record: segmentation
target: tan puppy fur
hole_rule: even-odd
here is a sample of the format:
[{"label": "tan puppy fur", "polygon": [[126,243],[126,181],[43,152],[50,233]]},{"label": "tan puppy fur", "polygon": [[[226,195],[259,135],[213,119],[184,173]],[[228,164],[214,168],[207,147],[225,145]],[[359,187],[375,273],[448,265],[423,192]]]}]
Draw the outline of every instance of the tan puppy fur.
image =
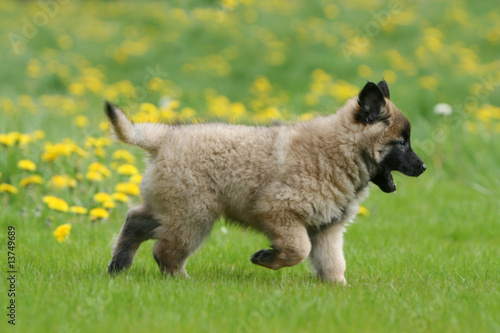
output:
[{"label": "tan puppy fur", "polygon": [[[334,115],[318,118],[291,126],[254,127],[222,124],[197,124],[172,126],[146,123],[133,125],[120,110],[108,103],[106,110],[116,135],[120,140],[143,148],[149,152],[149,162],[140,187],[145,204],[130,211],[117,239],[108,271],[117,272],[130,266],[141,243],[149,238],[157,239],[153,252],[161,271],[165,273],[186,275],[185,266],[186,260],[200,245],[209,234],[216,220],[223,215],[229,220],[261,231],[271,240],[272,248],[254,253],[252,263],[273,269],[296,265],[309,257],[314,270],[322,280],[345,283],[344,272],[346,268],[343,252],[343,233],[358,211],[360,202],[368,195],[369,182],[378,176],[383,178],[381,189],[391,193],[393,184],[389,171],[380,176],[384,159],[404,137],[403,131],[409,127],[408,121],[390,100],[387,86],[383,80],[378,86],[372,83],[364,88],[359,97],[351,99]],[[425,169],[425,165],[419,160],[413,160],[414,167]],[[390,167],[408,174],[412,172]]]}]

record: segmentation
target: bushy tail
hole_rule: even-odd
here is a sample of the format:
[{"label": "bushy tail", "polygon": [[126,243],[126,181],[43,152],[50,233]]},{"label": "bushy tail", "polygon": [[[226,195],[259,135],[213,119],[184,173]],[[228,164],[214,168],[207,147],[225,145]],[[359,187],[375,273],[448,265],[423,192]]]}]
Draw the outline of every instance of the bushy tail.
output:
[{"label": "bushy tail", "polygon": [[151,123],[140,123],[136,124],[132,123],[120,109],[107,101],[105,103],[105,111],[111,123],[114,134],[120,141],[140,147],[148,151],[153,152],[158,150],[167,130],[167,125]]}]

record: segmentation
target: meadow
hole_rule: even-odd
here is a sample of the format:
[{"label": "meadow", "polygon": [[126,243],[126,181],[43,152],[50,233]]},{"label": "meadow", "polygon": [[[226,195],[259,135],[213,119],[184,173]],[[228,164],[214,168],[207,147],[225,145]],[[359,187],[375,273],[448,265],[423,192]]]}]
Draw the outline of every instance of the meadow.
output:
[{"label": "meadow", "polygon": [[[171,1],[167,2],[59,1],[20,2],[0,1],[0,212],[2,332],[257,332],[500,332],[500,224],[500,10],[490,1],[377,1],[355,0],[338,3],[322,0],[305,2],[276,0]],[[220,121],[253,125],[306,121],[318,115],[331,114],[348,99],[356,95],[367,80],[378,82],[383,78],[389,83],[391,98],[412,122],[412,146],[429,168],[419,179],[394,174],[398,192],[384,195],[376,185],[345,236],[348,287],[323,283],[312,276],[308,262],[274,272],[249,263],[252,253],[269,245],[263,236],[219,221],[208,240],[186,265],[191,279],[165,278],[160,273],[151,254],[153,242],[144,242],[131,269],[113,278],[104,272],[111,257],[111,247],[128,209],[141,202],[139,187],[145,156],[142,150],[112,141],[103,110],[104,99],[117,104],[136,121],[175,122]],[[9,305],[15,300],[15,326],[9,323]]]}]

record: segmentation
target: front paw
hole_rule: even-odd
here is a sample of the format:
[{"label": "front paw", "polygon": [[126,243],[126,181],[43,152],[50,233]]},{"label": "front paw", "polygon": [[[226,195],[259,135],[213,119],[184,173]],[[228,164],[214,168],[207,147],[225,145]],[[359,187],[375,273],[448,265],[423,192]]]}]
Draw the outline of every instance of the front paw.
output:
[{"label": "front paw", "polygon": [[118,256],[114,256],[111,260],[108,266],[107,271],[109,274],[115,274],[120,272],[126,269],[131,266],[130,260],[127,259],[129,258],[123,258]]},{"label": "front paw", "polygon": [[347,286],[348,286],[347,282],[344,276],[329,276],[322,274],[318,274],[318,278],[323,281],[326,282],[338,285]]}]

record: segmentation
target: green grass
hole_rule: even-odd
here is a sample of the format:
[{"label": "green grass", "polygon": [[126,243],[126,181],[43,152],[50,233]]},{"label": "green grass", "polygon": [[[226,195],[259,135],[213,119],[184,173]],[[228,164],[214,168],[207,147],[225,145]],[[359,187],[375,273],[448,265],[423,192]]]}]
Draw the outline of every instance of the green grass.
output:
[{"label": "green grass", "polygon": [[52,243],[44,221],[29,212],[17,223],[19,251],[19,324],[23,331],[62,331],[72,327],[82,331],[135,331],[139,329],[179,331],[262,330],[275,332],[290,331],[308,332],[329,329],[355,331],[402,331],[477,332],[498,331],[499,324],[495,314],[500,311],[498,284],[499,274],[496,262],[500,254],[494,232],[498,222],[491,215],[498,215],[495,198],[467,191],[451,182],[439,182],[430,189],[430,180],[406,181],[397,179],[400,186],[397,194],[386,196],[375,189],[367,205],[373,215],[367,218],[358,218],[346,235],[347,278],[351,286],[345,288],[322,283],[313,278],[306,263],[275,272],[251,265],[249,255],[268,244],[260,235],[229,227],[227,234],[222,233],[218,223],[210,238],[188,263],[189,280],[161,277],[151,254],[151,241],[144,244],[130,270],[114,278],[108,276],[104,271],[109,260],[112,235],[116,233],[125,211],[121,210],[105,224],[89,225],[85,220],[74,224],[71,241],[61,245]]},{"label": "green grass", "polygon": [[[149,2],[138,5],[131,2],[73,2],[60,6],[60,11],[28,41],[23,52],[15,53],[7,39],[1,40],[2,88],[0,95],[0,133],[45,131],[47,137],[21,147],[0,145],[0,182],[18,186],[19,194],[0,193],[0,238],[3,254],[0,290],[2,313],[1,331],[38,332],[320,332],[500,332],[500,291],[499,245],[500,197],[498,116],[480,120],[478,110],[486,104],[500,106],[498,59],[499,41],[485,37],[497,29],[499,12],[488,0],[467,4],[448,1],[402,4],[402,12],[415,18],[404,24],[397,23],[402,16],[394,15],[394,27],[369,38],[369,45],[347,59],[342,52],[342,45],[356,45],[356,38],[376,12],[388,9],[385,3],[358,1],[338,5],[339,15],[329,19],[325,13],[328,2],[315,1],[302,5],[274,0],[226,9],[217,2],[175,2],[171,5]],[[131,269],[113,278],[104,272],[111,257],[111,246],[129,207],[140,202],[140,196],[111,210],[109,219],[91,222],[88,215],[78,216],[48,209],[41,197],[54,194],[72,204],[94,209],[93,194],[108,191],[127,179],[112,170],[112,176],[97,184],[84,178],[89,164],[98,161],[112,169],[111,154],[118,149],[127,149],[137,157],[136,166],[143,171],[143,151],[116,143],[104,147],[105,156],[97,156],[93,147],[85,147],[85,138],[105,136],[97,125],[104,120],[102,101],[107,98],[103,88],[93,93],[88,85],[83,96],[70,93],[69,86],[83,81],[85,69],[96,68],[104,75],[97,80],[113,90],[119,80],[129,80],[134,87],[143,89],[148,67],[160,65],[165,88],[136,96],[121,92],[113,100],[133,115],[143,102],[156,104],[163,94],[180,101],[176,115],[185,107],[195,108],[197,118],[213,119],[204,91],[209,87],[232,102],[242,102],[247,108],[240,122],[251,122],[262,110],[251,106],[255,100],[279,109],[283,121],[295,121],[302,113],[329,114],[344,101],[326,93],[313,105],[306,103],[314,69],[323,69],[337,83],[343,80],[360,88],[366,81],[357,71],[362,64],[373,69],[369,79],[377,82],[389,69],[397,75],[390,84],[392,100],[412,120],[412,144],[429,168],[419,179],[395,174],[398,191],[387,196],[374,186],[365,204],[371,216],[358,217],[345,236],[348,288],[322,283],[313,277],[307,262],[275,272],[250,264],[250,255],[270,244],[262,235],[218,222],[211,236],[186,264],[190,279],[162,277],[151,254],[152,242],[144,242]],[[25,4],[7,1],[0,3],[0,32],[4,37],[10,32],[22,35],[22,17],[32,18],[41,9],[36,2]],[[17,315],[15,328],[7,324],[7,226],[16,227],[16,293]],[[42,159],[46,142],[61,142],[68,137],[90,153],[85,157],[59,157],[52,163]],[[146,37],[146,50],[121,62],[112,53],[127,40],[136,42]],[[49,184],[52,175],[83,176],[75,189],[53,189]],[[442,50],[430,52],[424,38],[428,27],[440,29]],[[267,97],[252,93],[253,83],[260,75],[268,78],[273,89]],[[73,224],[68,241],[59,244],[51,233],[64,222]],[[220,76],[207,57],[222,54],[231,71]],[[453,105],[455,114],[444,118],[431,112],[439,101]],[[46,179],[44,184],[19,187],[19,181],[32,173]],[[20,171],[16,162],[28,158],[37,164],[36,172]],[[479,97],[472,88],[486,79],[493,88]],[[266,57],[275,50],[284,53],[285,61],[273,64]],[[28,76],[31,59],[39,60],[40,75]],[[19,101],[20,95],[29,95],[35,104],[33,112]],[[87,116],[90,125],[80,128],[73,123],[77,115]],[[62,48],[57,39],[66,34],[73,40],[69,49]],[[406,59],[401,66],[386,51],[395,49]],[[434,89],[420,82],[428,75],[438,81]],[[184,24],[174,7],[182,8],[190,22]],[[427,50],[423,60],[415,54],[419,46]],[[196,64],[196,71],[183,71],[184,64]],[[476,69],[462,68],[463,62],[472,61]],[[46,103],[46,94],[56,97],[56,103]],[[65,108],[64,100],[75,103]],[[328,33],[326,41],[319,32]]]}]

